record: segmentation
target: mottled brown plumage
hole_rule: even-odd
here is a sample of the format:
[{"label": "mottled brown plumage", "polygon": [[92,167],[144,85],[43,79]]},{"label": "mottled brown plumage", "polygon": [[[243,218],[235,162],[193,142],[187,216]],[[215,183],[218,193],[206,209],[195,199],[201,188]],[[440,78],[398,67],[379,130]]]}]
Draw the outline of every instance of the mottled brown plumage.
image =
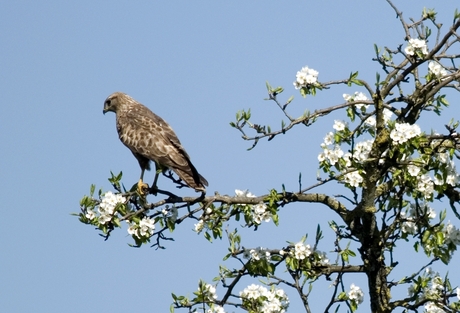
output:
[{"label": "mottled brown plumage", "polygon": [[[201,176],[191,162],[189,156],[185,150],[171,127],[160,117],[155,114],[149,109],[126,94],[119,92],[115,92],[106,99],[104,105],[103,113],[111,111],[116,113],[116,125],[119,137],[123,144],[129,148],[138,161],[141,168],[141,183],[145,169],[150,170],[149,162],[154,161],[160,168],[164,170],[168,168],[172,170],[190,187],[198,191],[205,191],[205,187],[208,183],[205,178]],[[154,188],[156,183],[157,175],[154,182]]]}]

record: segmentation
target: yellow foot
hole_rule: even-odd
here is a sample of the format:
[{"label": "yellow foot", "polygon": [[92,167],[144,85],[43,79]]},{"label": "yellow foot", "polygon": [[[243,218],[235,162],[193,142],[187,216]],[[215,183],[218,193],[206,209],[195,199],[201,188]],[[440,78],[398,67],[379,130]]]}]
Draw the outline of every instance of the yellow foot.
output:
[{"label": "yellow foot", "polygon": [[144,195],[148,192],[149,188],[148,184],[144,183],[141,178],[138,183],[138,185],[137,190],[140,195]]}]

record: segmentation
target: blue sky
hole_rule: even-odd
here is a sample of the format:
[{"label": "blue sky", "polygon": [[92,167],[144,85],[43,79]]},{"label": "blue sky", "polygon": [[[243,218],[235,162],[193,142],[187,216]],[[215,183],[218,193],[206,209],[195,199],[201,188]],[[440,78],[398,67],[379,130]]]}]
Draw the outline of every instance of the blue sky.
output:
[{"label": "blue sky", "polygon": [[[91,227],[81,224],[70,213],[79,211],[79,201],[93,183],[105,190],[111,190],[107,178],[111,172],[123,171],[125,185],[136,183],[140,171],[136,160],[119,141],[115,129],[115,115],[102,115],[103,100],[113,91],[124,91],[147,106],[171,124],[200,172],[210,183],[208,193],[234,194],[235,189],[248,189],[258,196],[285,183],[287,189],[296,191],[298,174],[302,172],[305,187],[316,182],[317,157],[324,134],[331,130],[334,114],[310,128],[298,128],[268,143],[262,141],[254,151],[245,151],[249,146],[229,124],[238,110],[252,108],[254,121],[279,126],[282,116],[274,104],[263,100],[266,96],[265,82],[285,87],[284,100],[293,94],[296,98],[290,106],[292,114],[342,103],[342,93],[357,91],[340,87],[303,100],[292,86],[296,72],[306,65],[319,71],[319,81],[344,79],[353,71],[360,71],[360,77],[372,81],[379,67],[370,60],[374,55],[373,45],[395,47],[403,42],[404,35],[393,11],[385,1],[195,1],[83,1],[11,1],[2,3],[0,12],[0,84],[3,96],[0,117],[0,139],[3,147],[0,168],[3,221],[0,230],[2,250],[0,261],[0,304],[3,312],[166,312],[171,302],[170,293],[186,294],[196,290],[199,278],[209,280],[218,274],[218,266],[226,252],[226,241],[211,243],[192,232],[193,222],[184,222],[173,235],[176,241],[166,243],[167,249],[159,251],[146,247],[134,249],[124,227],[105,243]],[[307,232],[312,239],[318,223],[328,232],[327,221],[336,218],[322,206],[292,206],[281,213],[281,228],[267,225],[258,232],[243,231],[245,246],[283,247],[286,241],[297,241]],[[418,17],[423,7],[435,7],[445,25],[452,21],[454,1],[394,1],[406,16]],[[312,302],[312,308],[322,309],[324,291],[319,290]],[[291,312],[298,311],[298,303],[293,293]],[[181,189],[180,194],[195,195],[193,191]],[[458,280],[460,274],[451,269],[450,274]],[[145,179],[150,182],[154,174],[148,173]],[[323,250],[331,249],[325,241]],[[349,282],[362,280],[350,277]]]}]

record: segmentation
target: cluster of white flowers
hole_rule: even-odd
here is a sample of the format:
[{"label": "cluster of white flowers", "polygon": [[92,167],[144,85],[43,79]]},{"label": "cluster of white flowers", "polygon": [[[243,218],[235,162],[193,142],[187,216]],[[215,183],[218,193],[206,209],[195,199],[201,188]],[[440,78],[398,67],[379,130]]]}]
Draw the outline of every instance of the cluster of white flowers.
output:
[{"label": "cluster of white flowers", "polygon": [[[203,293],[203,297],[204,296],[210,301],[217,299],[216,289],[215,286],[214,286],[210,284],[202,284],[204,285],[200,286],[199,291]],[[201,289],[203,290],[200,290]]]},{"label": "cluster of white flowers", "polygon": [[[270,211],[268,210],[266,205],[264,203],[260,203],[256,205],[250,205],[248,206],[252,208],[252,219],[255,224],[259,225],[263,221],[268,222],[272,219],[272,215]],[[234,194],[238,197],[252,197],[250,198],[256,197],[256,196],[247,190],[242,190],[236,189]]]},{"label": "cluster of white flowers", "polygon": [[437,306],[434,302],[430,301],[425,304],[424,307],[426,313],[444,313],[447,312],[443,309]]},{"label": "cluster of white flowers", "polygon": [[[365,94],[361,92],[356,92],[352,95],[347,94],[343,94],[343,96],[344,100],[348,102],[355,101],[365,101],[369,100]],[[369,105],[361,103],[359,104],[355,104],[356,108],[361,109],[363,106],[366,110],[369,106]]]},{"label": "cluster of white flowers", "polygon": [[294,245],[294,249],[288,250],[290,251],[285,250],[281,250],[280,249],[279,254],[283,256],[287,253],[291,256],[298,260],[303,260],[308,257],[314,255],[316,261],[322,264],[328,264],[329,260],[326,253],[319,250],[313,250],[310,245],[306,244],[305,245],[303,241]]},{"label": "cluster of white flowers", "polygon": [[333,128],[337,131],[341,131],[345,130],[345,129],[347,126],[346,122],[345,122],[341,120],[335,120],[334,123]]},{"label": "cluster of white flowers", "polygon": [[269,251],[265,248],[261,247],[259,247],[255,249],[245,249],[243,253],[243,256],[245,259],[249,259],[259,261],[257,260],[265,259],[269,260],[271,255]]},{"label": "cluster of white flowers", "polygon": [[459,181],[460,176],[456,170],[456,166],[453,160],[451,160],[450,154],[447,152],[443,153],[439,153],[436,158],[442,163],[446,164],[447,175],[445,178],[445,182],[440,178],[435,176],[434,181],[435,185],[444,185],[444,183],[446,183],[452,186],[456,186]]},{"label": "cluster of white flowers", "polygon": [[410,39],[409,40],[408,45],[405,49],[405,53],[412,56],[416,54],[418,52],[422,54],[423,55],[427,55],[428,53],[427,45],[425,40],[412,38]]},{"label": "cluster of white flowers", "polygon": [[325,160],[329,160],[328,161],[331,165],[335,165],[338,161],[344,154],[345,153],[341,150],[340,146],[336,145],[333,149],[329,149],[324,143],[320,146],[323,148],[323,152],[318,155],[318,160],[321,162]]},{"label": "cluster of white flowers", "polygon": [[425,199],[431,199],[433,195],[434,191],[434,183],[430,176],[428,174],[424,174],[419,176],[418,175],[417,187],[417,191],[421,192],[423,195]]},{"label": "cluster of white flowers", "polygon": [[294,247],[294,251],[291,251],[291,254],[293,254],[295,258],[299,260],[303,260],[304,259],[312,254],[312,250],[310,245],[307,244],[307,245],[302,242],[297,242]]},{"label": "cluster of white flowers", "polygon": [[363,177],[361,175],[358,171],[352,171],[354,172],[350,172],[344,175],[343,181],[353,187],[359,187],[363,181]]},{"label": "cluster of white flowers", "polygon": [[250,192],[246,189],[247,190],[243,190],[235,189],[235,193],[237,197],[256,197],[255,195]]},{"label": "cluster of white flowers", "polygon": [[350,290],[348,293],[348,298],[352,301],[353,301],[358,305],[362,303],[364,298],[364,294],[360,287],[357,286],[351,283]]},{"label": "cluster of white flowers", "polygon": [[[391,118],[393,114],[393,112],[385,108],[383,110],[383,116],[384,122],[386,125]],[[372,127],[376,127],[376,120],[374,116],[370,116],[365,120],[365,124],[366,124]]]},{"label": "cluster of white flowers", "polygon": [[458,229],[453,225],[449,221],[444,230],[445,240],[446,244],[448,244],[452,243],[455,245],[460,245],[460,230]]},{"label": "cluster of white flowers", "polygon": [[[101,224],[105,224],[111,220],[115,211],[116,206],[120,203],[124,203],[127,199],[120,194],[115,194],[109,191],[103,195],[100,203],[98,207],[99,216],[98,221]],[[96,213],[92,210],[87,210],[86,217],[91,220],[96,217]]]},{"label": "cluster of white flowers", "polygon": [[421,217],[426,217],[429,219],[433,219],[436,217],[436,213],[433,208],[430,207],[428,203],[424,202],[417,207],[417,205],[412,203],[410,205],[406,212],[401,212],[401,218],[404,220],[401,228],[403,233],[414,234],[418,231],[417,219]]},{"label": "cluster of white flowers", "polygon": [[263,203],[259,203],[253,207],[253,212],[252,217],[253,221],[257,224],[261,224],[262,221],[268,222],[271,220],[272,216],[271,212],[267,209],[267,206]]},{"label": "cluster of white flowers", "polygon": [[225,313],[225,311],[223,307],[218,305],[216,305],[212,306],[209,310],[208,308],[207,313]]},{"label": "cluster of white flowers", "polygon": [[155,220],[148,217],[143,217],[143,218],[138,224],[134,222],[131,222],[127,221],[128,225],[129,225],[128,230],[127,230],[130,235],[133,235],[139,238],[144,237],[149,237],[153,235],[155,228]]},{"label": "cluster of white flowers", "polygon": [[[423,285],[420,296],[420,300],[427,299],[431,300],[440,298],[445,290],[445,283],[439,274],[428,267],[425,270],[424,278],[429,279],[429,283]],[[436,305],[435,301],[428,301],[424,306],[426,313],[440,313],[445,311]],[[410,297],[414,296],[416,290],[415,285],[411,285],[408,289],[408,293]],[[456,291],[457,295],[457,299],[460,300],[460,288],[457,288]],[[416,284],[420,287],[420,284]]]},{"label": "cluster of white flowers", "polygon": [[310,68],[306,67],[304,67],[299,71],[298,71],[296,75],[296,79],[293,84],[295,88],[295,89],[299,89],[308,85],[311,85],[316,83],[317,82],[317,78],[319,73],[315,70]]},{"label": "cluster of white flowers", "polygon": [[411,125],[407,123],[395,123],[395,128],[391,131],[390,136],[394,143],[397,144],[401,144],[412,138],[413,138],[421,134],[421,130],[419,126],[415,124]]},{"label": "cluster of white flowers", "polygon": [[408,173],[413,177],[419,176],[418,175],[420,171],[420,167],[416,165],[412,164],[411,164],[407,166]]},{"label": "cluster of white flowers", "polygon": [[198,223],[194,224],[194,228],[195,232],[199,233],[198,234],[204,229],[205,223],[204,225],[204,220],[200,219]]},{"label": "cluster of white flowers", "polygon": [[444,77],[445,76],[448,74],[446,70],[442,65],[437,62],[433,61],[432,61],[428,64],[428,68],[430,72],[438,78]]},{"label": "cluster of white flowers", "polygon": [[252,304],[258,306],[256,312],[269,313],[285,313],[289,305],[289,300],[283,289],[276,288],[278,289],[269,290],[263,286],[252,284],[239,293],[243,301],[248,301]]},{"label": "cluster of white flowers", "polygon": [[352,157],[359,162],[361,162],[365,161],[369,158],[369,154],[372,148],[372,147],[374,140],[366,140],[368,141],[357,142],[359,143],[355,144],[353,152]]}]

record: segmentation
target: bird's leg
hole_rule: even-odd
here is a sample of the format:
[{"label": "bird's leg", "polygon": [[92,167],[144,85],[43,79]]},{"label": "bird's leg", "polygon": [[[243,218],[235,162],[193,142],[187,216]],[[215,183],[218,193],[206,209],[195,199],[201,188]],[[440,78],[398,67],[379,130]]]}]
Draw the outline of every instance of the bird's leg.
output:
[{"label": "bird's leg", "polygon": [[160,167],[157,162],[155,162],[155,166],[156,170],[155,173],[155,177],[151,189],[150,187],[150,192],[155,195],[157,194],[158,186],[157,188],[157,183],[159,175],[162,171],[161,165]]},{"label": "bird's leg", "polygon": [[141,175],[138,184],[138,190],[137,190],[140,195],[145,195],[145,191],[148,190],[148,184],[144,183],[143,181],[143,177],[145,169],[143,167],[141,170]]}]

